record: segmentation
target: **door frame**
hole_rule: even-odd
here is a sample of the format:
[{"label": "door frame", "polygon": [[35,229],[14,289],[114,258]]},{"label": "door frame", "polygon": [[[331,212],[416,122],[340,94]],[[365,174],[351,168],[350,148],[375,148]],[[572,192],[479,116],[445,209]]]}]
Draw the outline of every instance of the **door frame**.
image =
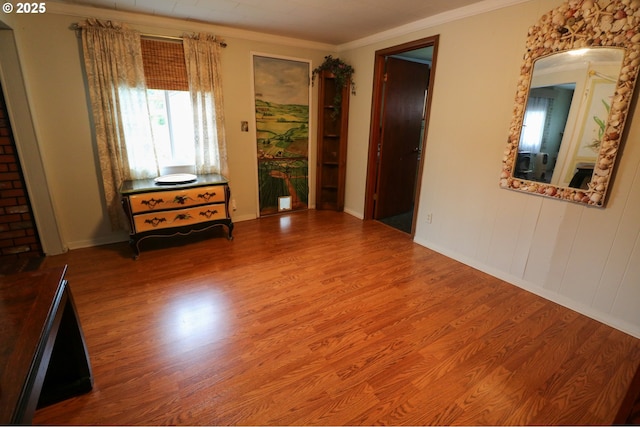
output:
[{"label": "door frame", "polygon": [[425,129],[422,144],[422,151],[418,167],[418,176],[415,190],[416,194],[413,215],[413,221],[410,235],[414,237],[418,209],[424,163],[431,103],[432,100],[439,40],[439,34],[410,42],[399,45],[375,51],[374,73],[371,116],[366,185],[364,219],[369,220],[374,218],[375,198],[378,170],[378,145],[380,141],[380,131],[382,116],[382,106],[384,87],[385,57],[427,47],[433,47],[433,55],[428,86],[428,90],[425,108]]},{"label": "door frame", "polygon": [[10,124],[15,141],[18,156],[24,177],[26,189],[31,204],[32,212],[42,249],[45,255],[55,255],[65,253],[68,249],[63,240],[54,203],[50,192],[29,103],[21,65],[13,30],[0,20],[0,79],[4,93]]}]

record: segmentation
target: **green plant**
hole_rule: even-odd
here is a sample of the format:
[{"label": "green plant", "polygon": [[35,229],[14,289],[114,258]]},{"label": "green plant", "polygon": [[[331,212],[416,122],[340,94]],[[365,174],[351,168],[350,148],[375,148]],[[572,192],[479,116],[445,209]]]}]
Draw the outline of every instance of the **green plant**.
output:
[{"label": "green plant", "polygon": [[333,102],[333,107],[332,118],[336,118],[340,113],[340,108],[342,100],[342,90],[339,90],[350,84],[351,93],[355,96],[355,84],[351,77],[355,71],[353,67],[338,58],[334,58],[330,55],[325,57],[324,62],[312,71],[312,85],[315,81],[315,77],[324,71],[328,71],[334,75],[336,87],[337,88]]},{"label": "green plant", "polygon": [[[593,119],[598,126],[598,137],[593,139],[593,143],[589,145],[589,149],[590,148],[597,152],[599,150],[606,127],[606,122],[598,117],[593,115]],[[601,100],[601,101],[605,108],[608,117],[610,110],[610,106],[605,100]]]}]

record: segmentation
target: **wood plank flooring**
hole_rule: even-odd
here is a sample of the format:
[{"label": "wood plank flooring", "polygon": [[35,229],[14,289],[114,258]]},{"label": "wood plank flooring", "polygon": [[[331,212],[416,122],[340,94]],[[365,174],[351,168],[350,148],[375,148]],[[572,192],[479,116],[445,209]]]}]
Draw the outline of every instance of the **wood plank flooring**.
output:
[{"label": "wood plank flooring", "polygon": [[93,367],[95,386],[91,393],[36,411],[35,424],[184,425],[438,425],[613,424],[640,362],[639,340],[413,243],[407,235],[378,222],[360,220],[343,213],[310,211],[237,223],[233,242],[222,238],[186,238],[183,244],[149,243],[135,262],[126,243],[77,250],[45,259],[43,268],[69,264],[68,277],[83,326]]}]

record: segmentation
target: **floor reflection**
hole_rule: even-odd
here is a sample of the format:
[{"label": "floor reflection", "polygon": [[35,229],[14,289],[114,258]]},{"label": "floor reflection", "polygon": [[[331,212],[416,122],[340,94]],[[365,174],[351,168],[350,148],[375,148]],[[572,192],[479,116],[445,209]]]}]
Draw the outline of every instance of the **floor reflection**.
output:
[{"label": "floor reflection", "polygon": [[169,302],[163,317],[163,341],[168,344],[167,351],[173,354],[177,354],[210,344],[227,336],[229,329],[229,303],[222,293],[212,290],[203,290],[203,291],[186,295],[177,295]]},{"label": "floor reflection", "polygon": [[284,231],[289,229],[291,225],[291,217],[289,216],[282,216],[279,219],[280,230]]}]

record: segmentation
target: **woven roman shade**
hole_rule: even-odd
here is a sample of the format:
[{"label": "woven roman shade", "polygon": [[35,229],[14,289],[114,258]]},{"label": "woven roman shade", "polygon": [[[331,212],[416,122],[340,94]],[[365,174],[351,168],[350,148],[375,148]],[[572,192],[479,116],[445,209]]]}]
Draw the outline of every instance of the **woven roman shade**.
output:
[{"label": "woven roman shade", "polygon": [[189,91],[189,86],[187,76],[185,59],[183,46],[181,42],[169,41],[163,41],[154,39],[142,38],[141,42],[144,70],[147,88],[152,89]]}]

